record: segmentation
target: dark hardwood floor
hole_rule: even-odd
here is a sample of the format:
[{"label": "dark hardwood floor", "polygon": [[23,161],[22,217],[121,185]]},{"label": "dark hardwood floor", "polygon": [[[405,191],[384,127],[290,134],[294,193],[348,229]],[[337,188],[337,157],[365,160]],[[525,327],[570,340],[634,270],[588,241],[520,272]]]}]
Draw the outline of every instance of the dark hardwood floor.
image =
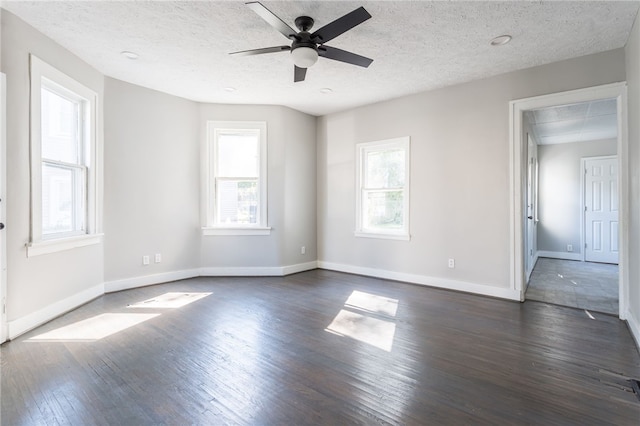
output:
[{"label": "dark hardwood floor", "polygon": [[581,310],[531,302],[523,304],[317,269],[283,278],[198,278],[109,294],[1,346],[1,425],[71,424],[76,425],[182,425],[255,424],[259,425],[348,424],[445,424],[640,425],[640,403],[626,379],[640,377],[640,355],[625,324],[612,316],[597,314],[591,319]]}]

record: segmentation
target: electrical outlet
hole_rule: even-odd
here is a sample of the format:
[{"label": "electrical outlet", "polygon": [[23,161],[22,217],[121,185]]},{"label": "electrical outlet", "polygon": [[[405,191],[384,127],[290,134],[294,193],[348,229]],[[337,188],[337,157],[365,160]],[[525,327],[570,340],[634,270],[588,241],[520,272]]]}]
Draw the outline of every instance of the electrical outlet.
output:
[{"label": "electrical outlet", "polygon": [[568,244],[567,247],[567,252],[573,252],[573,246],[570,244]]},{"label": "electrical outlet", "polygon": [[149,265],[150,263],[150,257],[148,255],[144,255],[142,258],[142,264],[145,265]]},{"label": "electrical outlet", "polygon": [[160,253],[156,253],[154,259],[155,263],[160,263],[162,261],[162,257]]},{"label": "electrical outlet", "polygon": [[300,251],[302,255],[306,254],[306,248],[305,246],[301,246],[301,251]]},{"label": "electrical outlet", "polygon": [[455,268],[455,259],[451,258],[449,258],[448,261],[448,267],[451,268]]}]

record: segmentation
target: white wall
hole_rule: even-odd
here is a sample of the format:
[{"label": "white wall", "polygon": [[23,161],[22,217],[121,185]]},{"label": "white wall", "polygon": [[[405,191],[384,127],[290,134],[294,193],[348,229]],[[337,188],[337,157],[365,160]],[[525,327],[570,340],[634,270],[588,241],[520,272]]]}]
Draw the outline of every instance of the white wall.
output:
[{"label": "white wall", "polygon": [[[107,282],[148,275],[199,268],[199,188],[200,184],[199,165],[199,128],[197,103],[106,77],[105,82],[105,195],[104,220],[105,242],[105,278]],[[151,265],[143,266],[142,255],[151,256]],[[156,252],[162,255],[161,264],[153,262]]]},{"label": "white wall", "polygon": [[[509,289],[509,125],[508,104],[511,100],[625,80],[624,51],[611,51],[510,73],[491,78],[380,103],[322,117],[318,120],[318,235],[320,264],[342,270],[364,270],[370,273],[382,270],[384,276],[408,274],[413,281],[517,298]],[[411,242],[356,238],[353,234],[355,227],[355,143],[398,137],[411,136]],[[447,258],[456,258],[456,269],[447,269]]]},{"label": "white wall", "polygon": [[[7,223],[8,270],[7,307],[11,338],[107,291],[198,275],[222,273],[236,267],[255,272],[288,273],[316,267],[316,118],[284,107],[200,104],[106,77],[10,13],[2,10],[2,72],[7,74],[8,125],[7,130]],[[102,112],[104,108],[104,164],[99,164],[101,177],[104,169],[103,243],[58,253],[26,258],[25,244],[29,241],[30,194],[29,145],[29,53],[33,53],[98,93],[100,97],[100,139],[103,135]],[[201,235],[200,196],[201,149],[207,120],[237,120],[266,121],[268,125],[268,215],[273,235],[266,237],[225,237]],[[142,266],[142,255],[150,255],[151,265]],[[157,264],[152,261],[156,253],[162,253],[162,262]],[[299,248],[304,245],[307,252],[302,256]]]},{"label": "white wall", "polygon": [[629,163],[629,178],[630,182],[629,191],[629,265],[628,269],[629,287],[629,311],[628,320],[637,343],[640,347],[640,17],[637,16],[632,32],[625,48],[626,58],[626,71],[628,87],[628,101],[629,145],[628,159]]},{"label": "white wall", "polygon": [[[280,106],[259,106],[202,104],[200,108],[200,140],[203,144],[206,137],[206,122],[214,120],[225,121],[267,121],[268,197],[268,225],[273,228],[270,236],[201,236],[201,266],[209,273],[221,272],[222,268],[276,268],[316,262],[316,206],[315,117]],[[307,253],[302,255],[299,248],[304,245]]]},{"label": "white wall", "polygon": [[[7,285],[7,318],[11,326],[11,322],[31,314],[69,297],[95,289],[103,284],[103,244],[94,245],[56,253],[27,258],[25,244],[30,241],[29,96],[29,53],[33,54],[95,91],[102,100],[105,79],[100,73],[69,52],[29,26],[12,14],[2,10],[2,46],[2,70],[7,76],[7,215],[6,226],[8,272]],[[100,173],[102,164],[96,164]],[[99,113],[102,109],[101,102],[98,106]],[[102,139],[102,127],[98,133]],[[102,123],[101,114],[98,122]]]},{"label": "white wall", "polygon": [[616,155],[617,149],[617,139],[611,139],[576,143],[567,143],[552,145],[538,145],[539,161],[539,194],[540,202],[539,207],[538,240],[538,250],[547,252],[562,253],[567,253],[567,243],[572,245],[574,254],[582,253],[580,233],[581,203],[581,159],[587,157]]}]

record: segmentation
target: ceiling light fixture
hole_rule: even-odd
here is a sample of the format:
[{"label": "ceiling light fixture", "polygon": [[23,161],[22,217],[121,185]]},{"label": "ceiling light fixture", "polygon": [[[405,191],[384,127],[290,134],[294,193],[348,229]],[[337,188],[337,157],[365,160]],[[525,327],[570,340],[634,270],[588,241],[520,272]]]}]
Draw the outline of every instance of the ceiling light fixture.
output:
[{"label": "ceiling light fixture", "polygon": [[137,53],[129,51],[122,51],[121,54],[122,55],[128,59],[133,60],[135,60],[139,58],[139,56]]},{"label": "ceiling light fixture", "polygon": [[329,94],[333,92],[334,91],[330,88],[322,88],[321,90],[320,88],[320,93],[325,94]]},{"label": "ceiling light fixture", "polygon": [[236,88],[232,87],[226,87],[223,89],[227,92],[235,92],[236,90]]},{"label": "ceiling light fixture", "polygon": [[302,46],[296,48],[291,51],[292,58],[295,65],[300,68],[308,68],[312,66],[317,62],[318,58],[318,54],[317,50],[310,47],[306,47]]},{"label": "ceiling light fixture", "polygon": [[508,35],[503,35],[496,37],[489,43],[493,46],[497,46],[504,45],[508,43],[512,40],[512,36]]}]

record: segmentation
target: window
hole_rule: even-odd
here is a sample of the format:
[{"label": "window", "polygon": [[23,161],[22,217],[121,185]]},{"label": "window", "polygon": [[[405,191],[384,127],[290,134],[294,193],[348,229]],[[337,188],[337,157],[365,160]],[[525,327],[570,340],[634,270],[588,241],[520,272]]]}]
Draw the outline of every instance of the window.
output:
[{"label": "window", "polygon": [[271,229],[267,227],[266,207],[267,203],[266,180],[266,122],[220,122],[210,121],[207,128],[207,180],[204,186],[207,210],[204,235],[268,235]]},{"label": "window", "polygon": [[32,219],[31,242],[28,248],[28,256],[52,252],[100,242],[100,237],[97,233],[96,178],[97,151],[96,146],[96,111],[97,97],[96,93],[32,55],[31,59],[31,155]]},{"label": "window", "polygon": [[367,143],[357,144],[358,171],[357,178],[357,201],[356,236],[367,237],[409,240],[409,137]]}]

